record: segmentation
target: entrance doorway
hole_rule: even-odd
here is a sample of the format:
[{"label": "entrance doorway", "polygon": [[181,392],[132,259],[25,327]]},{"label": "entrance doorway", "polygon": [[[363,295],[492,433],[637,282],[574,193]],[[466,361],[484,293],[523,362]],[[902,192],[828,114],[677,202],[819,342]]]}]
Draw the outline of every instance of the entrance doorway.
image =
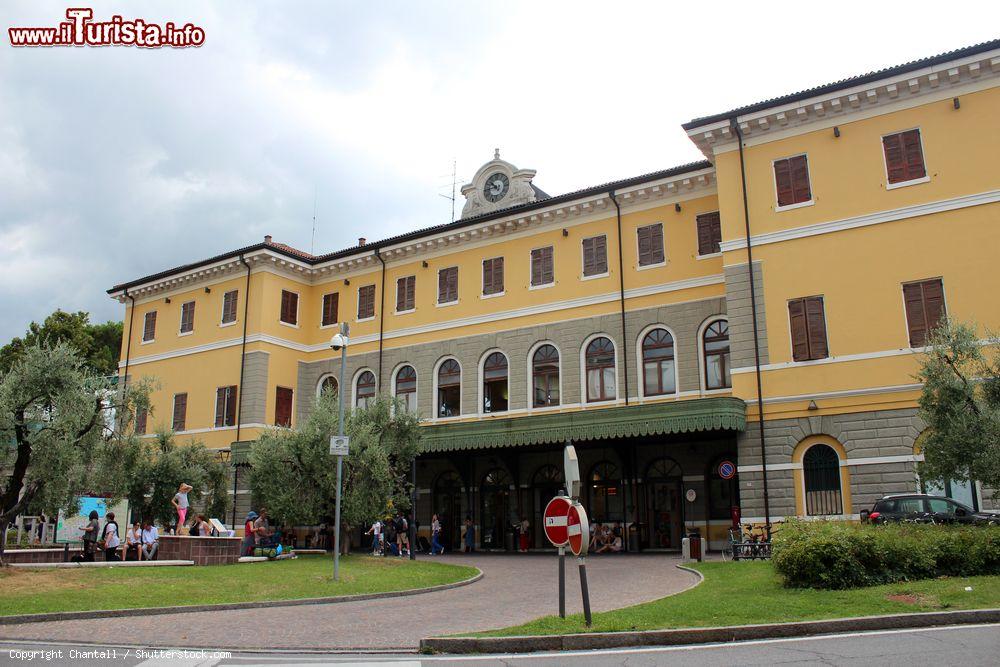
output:
[{"label": "entrance doorway", "polygon": [[437,514],[442,527],[441,542],[447,551],[457,550],[461,544],[460,530],[464,519],[461,514],[462,500],[462,480],[456,471],[447,471],[439,476],[434,485],[433,506],[433,512]]},{"label": "entrance doorway", "polygon": [[647,469],[642,486],[643,506],[645,518],[642,522],[646,528],[642,535],[642,548],[647,549],[659,549],[676,550],[680,549],[684,523],[682,495],[682,472],[680,466],[670,458],[661,458],[652,462]]},{"label": "entrance doorway", "polygon": [[510,500],[512,483],[508,474],[502,468],[496,468],[485,474],[481,487],[481,526],[480,545],[482,549],[504,550],[508,548],[506,537],[508,530],[512,530],[512,524],[510,512]]},{"label": "entrance doorway", "polygon": [[543,548],[551,546],[544,534],[544,526],[543,513],[547,504],[554,497],[565,487],[563,472],[556,465],[545,465],[538,469],[533,476],[528,501],[530,505],[526,510],[526,516],[531,517],[532,531],[532,548]]}]

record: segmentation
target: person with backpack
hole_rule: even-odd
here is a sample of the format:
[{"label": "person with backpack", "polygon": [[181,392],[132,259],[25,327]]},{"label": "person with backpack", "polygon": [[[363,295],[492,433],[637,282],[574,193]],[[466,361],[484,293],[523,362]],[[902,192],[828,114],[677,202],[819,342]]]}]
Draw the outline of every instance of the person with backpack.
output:
[{"label": "person with backpack", "polygon": [[410,545],[409,546],[408,530],[409,526],[406,518],[401,511],[397,513],[396,522],[396,528],[398,544],[399,556],[402,557],[404,553],[408,554]]},{"label": "person with backpack", "polygon": [[121,542],[119,535],[119,528],[113,512],[108,512],[106,516],[106,521],[101,535],[100,542],[104,545],[105,561],[118,561],[122,560],[118,553]]}]

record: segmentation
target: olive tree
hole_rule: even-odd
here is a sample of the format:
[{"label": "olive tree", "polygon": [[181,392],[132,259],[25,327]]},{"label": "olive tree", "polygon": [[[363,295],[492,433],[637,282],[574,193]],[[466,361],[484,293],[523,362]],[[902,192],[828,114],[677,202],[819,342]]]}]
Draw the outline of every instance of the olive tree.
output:
[{"label": "olive tree", "polygon": [[[26,512],[56,514],[61,510],[75,510],[76,497],[87,492],[123,496],[122,460],[136,442],[130,434],[136,407],[148,407],[148,385],[140,382],[119,392],[116,377],[105,377],[94,374],[74,348],[67,343],[34,343],[24,347],[0,381],[0,537],[17,516]],[[0,563],[2,558],[5,539],[0,539]]]},{"label": "olive tree", "polygon": [[[275,519],[290,525],[306,525],[324,522],[334,523],[336,487],[336,461],[329,453],[329,437],[338,433],[339,418],[336,393],[325,391],[317,401],[310,415],[297,430],[269,429],[252,444],[250,454],[251,471],[250,483],[255,500],[265,506]],[[341,516],[342,534],[397,509],[410,509],[410,464],[416,455],[420,436],[418,419],[403,409],[401,402],[381,396],[365,408],[354,409],[345,420],[345,431],[350,437],[350,455],[344,459]],[[348,540],[340,540],[346,551]]]},{"label": "olive tree", "polygon": [[1000,488],[1000,368],[997,359],[1000,342],[993,334],[982,341],[974,325],[951,322],[946,322],[931,335],[930,347],[917,377],[924,383],[920,400],[920,415],[928,429],[922,441],[924,459],[919,468],[922,479],[932,481],[975,479],[992,488]]}]

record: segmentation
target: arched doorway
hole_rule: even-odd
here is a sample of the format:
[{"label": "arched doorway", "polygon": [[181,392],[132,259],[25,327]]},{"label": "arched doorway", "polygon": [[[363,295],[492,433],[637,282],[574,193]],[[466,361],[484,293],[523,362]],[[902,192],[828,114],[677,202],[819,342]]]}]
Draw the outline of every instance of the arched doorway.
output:
[{"label": "arched doorway", "polygon": [[592,524],[620,522],[624,522],[624,495],[622,491],[621,475],[618,466],[609,461],[603,461],[594,465],[587,479],[588,493],[590,498],[588,510],[589,517]]},{"label": "arched doorway", "polygon": [[442,543],[447,551],[456,550],[461,546],[461,527],[464,519],[461,514],[463,481],[456,471],[448,471],[439,475],[434,485],[433,494],[433,512],[437,514],[442,527],[441,538]]},{"label": "arched doorway", "polygon": [[501,468],[494,468],[484,475],[481,487],[481,517],[480,546],[484,549],[504,550],[508,547],[505,538],[508,531],[512,529],[512,525],[510,517],[511,479],[507,472]]},{"label": "arched doorway", "polygon": [[563,470],[554,465],[544,465],[537,470],[532,477],[528,500],[530,504],[526,511],[526,515],[531,517],[533,541],[533,548],[543,548],[551,546],[544,534],[543,513],[546,506],[552,498],[559,494],[565,487]]},{"label": "arched doorway", "polygon": [[821,516],[838,515],[843,513],[843,505],[840,470],[840,459],[834,448],[818,442],[807,449],[803,458],[803,468],[806,516]]},{"label": "arched doorway", "polygon": [[643,480],[644,502],[646,515],[643,548],[654,549],[680,549],[684,523],[682,493],[682,470],[677,462],[666,457],[653,460],[647,468]]}]

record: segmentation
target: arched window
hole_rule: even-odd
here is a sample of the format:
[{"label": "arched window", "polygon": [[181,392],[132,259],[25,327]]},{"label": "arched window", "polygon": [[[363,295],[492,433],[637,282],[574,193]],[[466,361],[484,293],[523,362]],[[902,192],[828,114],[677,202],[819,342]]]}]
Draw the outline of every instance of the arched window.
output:
[{"label": "arched window", "polygon": [[587,386],[587,402],[611,400],[617,399],[616,384],[615,359],[615,352],[613,344],[609,338],[601,336],[591,341],[586,348],[585,359]]},{"label": "arched window", "polygon": [[440,366],[438,370],[437,401],[437,417],[448,417],[460,415],[461,379],[461,367],[455,359],[447,359]]},{"label": "arched window", "polygon": [[674,351],[674,341],[670,332],[662,328],[657,328],[647,333],[642,342],[642,352],[644,396],[656,396],[675,393],[676,389]]},{"label": "arched window", "polygon": [[590,503],[587,509],[591,513],[592,521],[601,522],[622,521],[624,517],[623,506],[623,498],[620,473],[616,465],[609,461],[604,461],[596,464],[592,469],[588,481]]},{"label": "arched window", "polygon": [[325,376],[320,383],[319,392],[321,396],[330,393],[336,394],[338,387],[338,381],[334,375]]},{"label": "arched window", "polygon": [[813,444],[805,453],[803,460],[806,512],[807,516],[838,515],[843,513],[842,506],[840,464],[839,456],[833,448],[824,444]]},{"label": "arched window", "polygon": [[703,344],[705,383],[706,389],[719,389],[731,387],[730,370],[730,354],[728,324],[727,320],[718,320],[708,325],[703,334]]},{"label": "arched window", "polygon": [[406,365],[399,369],[396,375],[395,384],[395,393],[396,397],[402,400],[406,411],[412,413],[416,411],[417,374],[412,366]]},{"label": "arched window", "polygon": [[542,407],[560,405],[559,351],[552,345],[546,344],[539,347],[532,356],[533,397],[533,407]]},{"label": "arched window", "polygon": [[376,390],[376,381],[373,372],[366,370],[358,377],[355,395],[356,397],[355,406],[361,408],[366,408],[375,400]]},{"label": "arched window", "polygon": [[505,412],[508,408],[508,364],[506,356],[499,352],[493,352],[486,358],[483,368],[483,413]]}]

